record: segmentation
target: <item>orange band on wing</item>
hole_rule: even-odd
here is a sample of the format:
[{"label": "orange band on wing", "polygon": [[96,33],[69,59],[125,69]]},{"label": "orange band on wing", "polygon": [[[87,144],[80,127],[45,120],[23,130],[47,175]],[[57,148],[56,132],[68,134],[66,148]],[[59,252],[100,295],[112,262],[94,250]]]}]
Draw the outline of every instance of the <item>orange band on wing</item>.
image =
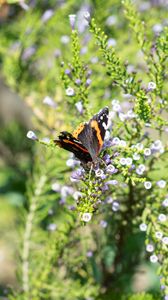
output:
[{"label": "orange band on wing", "polygon": [[73,133],[73,135],[72,133],[73,137],[77,139],[79,134],[81,133],[84,127],[84,124],[80,124],[77,128]]},{"label": "orange band on wing", "polygon": [[87,153],[89,153],[87,149],[83,148],[83,147],[78,145],[78,144],[73,142],[69,140],[63,139],[63,143],[64,141],[65,143],[74,145],[78,148]]},{"label": "orange band on wing", "polygon": [[98,124],[96,120],[92,120],[91,123],[91,127],[95,129],[97,138],[99,143],[100,147],[103,145],[103,141],[101,135],[100,128],[99,130]]}]

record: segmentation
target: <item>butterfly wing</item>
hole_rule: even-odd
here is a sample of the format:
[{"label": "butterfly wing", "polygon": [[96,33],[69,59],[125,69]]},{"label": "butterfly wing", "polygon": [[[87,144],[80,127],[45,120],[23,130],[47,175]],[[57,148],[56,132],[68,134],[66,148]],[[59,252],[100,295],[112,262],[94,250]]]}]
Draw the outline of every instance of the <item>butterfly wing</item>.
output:
[{"label": "butterfly wing", "polygon": [[55,144],[66,150],[71,152],[74,153],[75,157],[77,158],[84,163],[86,163],[93,160],[89,152],[82,143],[81,141],[74,137],[73,136],[73,135],[65,131],[63,132],[61,132],[57,140],[54,140]]},{"label": "butterfly wing", "polygon": [[87,123],[81,124],[73,134],[73,137],[79,140],[82,144],[88,151],[93,161],[97,157],[103,145],[105,134],[107,127],[109,110],[108,107],[104,107],[99,113],[94,115],[92,119]]}]

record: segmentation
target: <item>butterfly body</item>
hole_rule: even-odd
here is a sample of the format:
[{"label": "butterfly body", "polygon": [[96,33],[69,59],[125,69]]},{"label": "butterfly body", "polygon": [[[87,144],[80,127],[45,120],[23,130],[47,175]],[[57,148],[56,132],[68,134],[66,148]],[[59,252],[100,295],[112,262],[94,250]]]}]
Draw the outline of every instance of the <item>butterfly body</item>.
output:
[{"label": "butterfly body", "polygon": [[104,140],[105,133],[107,128],[108,118],[108,114],[109,112],[108,107],[104,107],[99,113],[94,115],[88,123],[80,124],[76,130],[72,134],[65,131],[61,132],[57,140],[54,140],[55,143],[62,148],[66,149],[66,150],[71,152],[74,153],[75,157],[81,161],[82,163],[86,163],[90,162],[95,161],[99,154],[102,148]]}]

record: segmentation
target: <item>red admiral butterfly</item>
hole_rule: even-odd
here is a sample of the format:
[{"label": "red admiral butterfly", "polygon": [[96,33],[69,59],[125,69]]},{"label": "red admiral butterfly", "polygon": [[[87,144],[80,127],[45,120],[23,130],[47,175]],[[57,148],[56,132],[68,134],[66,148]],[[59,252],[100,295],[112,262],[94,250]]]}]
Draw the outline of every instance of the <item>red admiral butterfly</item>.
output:
[{"label": "red admiral butterfly", "polygon": [[77,128],[72,134],[65,131],[61,132],[57,140],[54,140],[55,144],[73,153],[74,153],[75,157],[79,159],[82,163],[86,163],[90,162],[95,161],[99,154],[102,148],[105,134],[106,132],[107,127],[109,110],[107,106],[98,113],[93,116],[88,123],[80,124]]}]

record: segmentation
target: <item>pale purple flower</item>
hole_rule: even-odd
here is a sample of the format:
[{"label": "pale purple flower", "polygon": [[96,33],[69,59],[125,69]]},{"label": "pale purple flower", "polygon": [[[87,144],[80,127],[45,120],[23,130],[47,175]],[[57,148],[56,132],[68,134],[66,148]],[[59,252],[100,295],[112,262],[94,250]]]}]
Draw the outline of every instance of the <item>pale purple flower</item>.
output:
[{"label": "pale purple flower", "polygon": [[109,164],[106,168],[106,172],[110,174],[116,173],[115,172],[115,167],[111,164]]},{"label": "pale purple flower", "polygon": [[55,231],[57,229],[57,225],[55,223],[51,223],[47,226],[47,230],[51,231]]},{"label": "pale purple flower", "polygon": [[145,223],[141,223],[139,226],[140,230],[142,231],[146,231],[147,229],[147,225]]},{"label": "pale purple flower", "polygon": [[126,141],[122,140],[119,141],[119,146],[122,147],[126,147],[127,145]]},{"label": "pale purple flower", "polygon": [[27,48],[23,51],[22,58],[23,60],[27,60],[35,53],[36,49],[36,47],[34,46],[29,46],[31,47]]},{"label": "pale purple flower", "polygon": [[91,18],[91,17],[89,12],[87,11],[85,12],[84,13],[84,17],[89,23]]},{"label": "pale purple flower", "polygon": [[107,26],[111,26],[115,25],[117,21],[117,17],[114,15],[109,16],[106,20],[106,24]]},{"label": "pale purple flower", "polygon": [[74,159],[73,158],[69,158],[66,162],[66,165],[69,167],[73,168],[76,164]]},{"label": "pale purple flower", "polygon": [[21,7],[22,8],[26,11],[28,11],[30,7],[26,4],[24,0],[20,0],[19,3],[19,4]]},{"label": "pale purple flower", "polygon": [[89,77],[86,81],[86,87],[90,86],[90,85],[92,81]]},{"label": "pale purple flower", "polygon": [[86,46],[82,47],[80,53],[83,55],[87,53],[88,52],[88,48],[89,47]]},{"label": "pale purple flower", "polygon": [[127,157],[126,160],[126,164],[127,166],[131,166],[132,164],[132,158],[131,157]]},{"label": "pale purple flower", "polygon": [[161,214],[158,216],[158,220],[161,222],[165,222],[167,218],[165,214]]},{"label": "pale purple flower", "polygon": [[112,204],[112,210],[116,212],[117,211],[118,211],[120,206],[118,202],[117,201],[113,201]]},{"label": "pale purple flower", "polygon": [[162,242],[166,245],[168,245],[168,237],[163,237],[162,240]]},{"label": "pale purple flower", "polygon": [[51,107],[56,108],[56,104],[52,98],[48,96],[47,96],[43,99],[43,103]]},{"label": "pale purple flower", "polygon": [[162,24],[158,24],[160,23],[156,24],[155,24],[152,29],[154,30],[152,31],[156,34],[161,33],[163,29],[163,28]]},{"label": "pale purple flower", "polygon": [[98,61],[98,57],[96,55],[94,58],[93,56],[90,60],[92,64],[96,64]]},{"label": "pale purple flower", "polygon": [[108,47],[115,47],[117,43],[115,39],[113,38],[109,38],[107,42]]},{"label": "pale purple flower", "polygon": [[151,189],[152,185],[153,184],[149,181],[145,181],[144,184],[145,189]]},{"label": "pale purple flower", "polygon": [[49,144],[50,142],[50,138],[48,137],[43,137],[42,140],[45,144]]},{"label": "pale purple flower", "polygon": [[148,244],[147,246],[146,244],[146,251],[149,252],[153,252],[154,250],[154,246],[152,244]]},{"label": "pale purple flower", "polygon": [[80,79],[76,79],[75,82],[75,84],[79,86],[81,84],[81,80]]},{"label": "pale purple flower", "polygon": [[76,15],[74,14],[70,14],[69,17],[70,25],[73,31],[75,29]]},{"label": "pale purple flower", "polygon": [[87,212],[85,213],[83,213],[81,217],[81,220],[85,222],[89,222],[91,220],[92,216],[92,214]]},{"label": "pale purple flower", "polygon": [[164,180],[159,180],[157,183],[157,185],[161,188],[165,188],[166,184],[166,181]]},{"label": "pale purple flower", "polygon": [[74,96],[75,94],[75,92],[73,88],[72,87],[68,87],[66,90],[66,95],[69,96]]},{"label": "pale purple flower", "polygon": [[31,139],[32,140],[38,140],[38,139],[36,135],[33,131],[28,131],[27,134],[27,138]]},{"label": "pale purple flower", "polygon": [[137,167],[136,172],[138,175],[142,175],[144,173],[145,169],[145,165],[141,164]]},{"label": "pale purple flower", "polygon": [[118,183],[118,181],[116,180],[110,180],[106,182],[108,185],[117,185]]},{"label": "pale purple flower", "polygon": [[158,230],[155,234],[156,238],[160,240],[161,238],[162,240],[163,233],[159,231]]},{"label": "pale purple flower", "polygon": [[141,151],[142,149],[143,151],[144,145],[141,143],[137,143],[135,146],[135,148]]},{"label": "pale purple flower", "polygon": [[133,160],[137,161],[138,160],[141,158],[139,154],[138,153],[134,153],[133,156]]},{"label": "pale purple flower", "polygon": [[121,158],[120,159],[120,164],[122,165],[126,165],[127,164],[126,160],[127,159],[123,157]]},{"label": "pale purple flower", "polygon": [[168,295],[165,295],[164,300],[168,300]]},{"label": "pale purple flower", "polygon": [[72,172],[70,179],[72,182],[78,182],[82,179],[83,175],[83,171],[80,169],[77,170]]},{"label": "pale purple flower", "polygon": [[88,257],[92,257],[93,256],[93,252],[90,250],[91,251],[87,251],[86,256]]},{"label": "pale purple flower", "polygon": [[49,9],[45,11],[41,18],[42,22],[44,22],[44,23],[48,21],[53,15],[54,13],[52,9]]},{"label": "pale purple flower", "polygon": [[162,206],[167,207],[168,207],[168,198],[167,198],[163,200],[162,205]]},{"label": "pale purple flower", "polygon": [[112,197],[108,196],[106,199],[106,203],[111,204],[113,201]]},{"label": "pale purple flower", "polygon": [[96,177],[102,177],[100,178],[104,177],[105,174],[104,174],[103,170],[99,169],[98,168],[95,172]]},{"label": "pale purple flower", "polygon": [[106,228],[108,224],[107,221],[103,220],[100,221],[100,225],[102,228]]},{"label": "pale purple flower", "polygon": [[148,85],[148,90],[150,91],[154,91],[152,90],[156,89],[156,83],[152,82],[149,82]]},{"label": "pale purple flower", "polygon": [[151,149],[149,148],[145,148],[144,151],[144,155],[146,156],[150,156],[151,154]]},{"label": "pale purple flower", "polygon": [[152,263],[156,263],[158,261],[158,257],[154,254],[150,256],[150,260]]}]

